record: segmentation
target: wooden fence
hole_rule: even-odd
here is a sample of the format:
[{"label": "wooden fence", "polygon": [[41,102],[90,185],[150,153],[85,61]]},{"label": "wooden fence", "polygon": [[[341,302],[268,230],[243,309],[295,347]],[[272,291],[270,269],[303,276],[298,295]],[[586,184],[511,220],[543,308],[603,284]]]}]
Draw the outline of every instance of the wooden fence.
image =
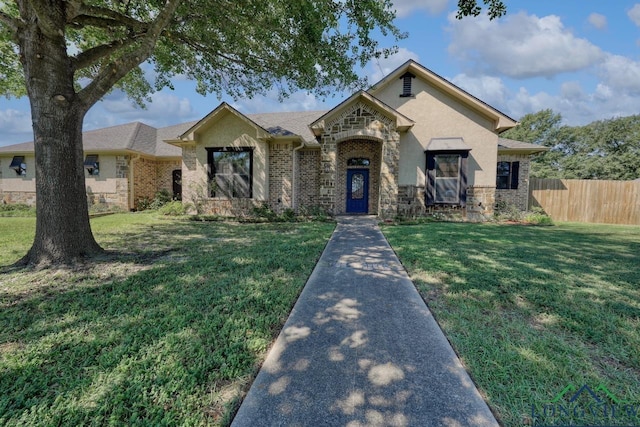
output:
[{"label": "wooden fence", "polygon": [[615,181],[547,179],[531,178],[529,188],[529,207],[540,207],[555,220],[595,223],[626,224],[640,225],[640,181]]}]

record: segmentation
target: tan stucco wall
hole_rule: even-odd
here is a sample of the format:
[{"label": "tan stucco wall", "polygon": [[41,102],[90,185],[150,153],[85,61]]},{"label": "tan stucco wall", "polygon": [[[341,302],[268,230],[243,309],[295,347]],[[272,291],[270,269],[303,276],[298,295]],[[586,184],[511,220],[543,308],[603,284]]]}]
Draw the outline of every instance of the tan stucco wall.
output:
[{"label": "tan stucco wall", "polygon": [[268,179],[268,170],[269,148],[267,143],[257,140],[256,129],[243,120],[231,113],[227,113],[213,124],[199,132],[196,136],[195,159],[195,165],[189,159],[185,165],[185,157],[183,152],[183,193],[193,193],[184,186],[197,185],[192,183],[207,183],[207,147],[254,147],[253,156],[253,180],[252,184],[254,200],[267,201],[269,196]]},{"label": "tan stucco wall", "polygon": [[26,175],[24,176],[17,175],[16,172],[9,167],[14,155],[9,156],[2,156],[0,159],[0,191],[5,192],[35,192],[35,159],[33,155],[25,155],[26,171]]},{"label": "tan stucco wall", "polygon": [[469,108],[457,100],[417,77],[412,80],[412,92],[416,97],[400,97],[402,90],[402,79],[392,82],[375,96],[412,120],[416,123],[409,132],[400,134],[400,148],[399,185],[425,186],[426,158],[424,151],[432,138],[462,137],[467,145],[471,147],[468,164],[468,185],[473,186],[490,186],[495,184],[498,135],[493,130],[493,122]]},{"label": "tan stucco wall", "polygon": [[[116,177],[116,156],[112,155],[98,154],[99,170],[99,175],[97,176],[89,175],[85,167],[85,180],[87,192],[98,193],[115,193],[118,180],[122,180]],[[95,154],[89,152],[85,154]]]}]

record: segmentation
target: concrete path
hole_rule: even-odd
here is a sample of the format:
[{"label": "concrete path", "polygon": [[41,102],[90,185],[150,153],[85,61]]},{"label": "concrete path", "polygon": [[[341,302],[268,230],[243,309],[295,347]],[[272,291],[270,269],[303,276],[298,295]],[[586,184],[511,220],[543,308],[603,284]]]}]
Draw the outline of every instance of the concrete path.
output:
[{"label": "concrete path", "polygon": [[232,423],[232,427],[259,426],[438,426],[498,426],[496,421],[378,227],[374,217],[342,217],[283,329]]}]

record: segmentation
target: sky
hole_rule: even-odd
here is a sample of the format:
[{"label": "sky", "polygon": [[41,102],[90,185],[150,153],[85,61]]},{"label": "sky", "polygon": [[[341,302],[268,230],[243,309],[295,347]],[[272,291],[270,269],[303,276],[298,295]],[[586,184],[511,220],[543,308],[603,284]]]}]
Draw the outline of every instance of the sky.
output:
[{"label": "sky", "polygon": [[[606,2],[599,0],[505,0],[507,16],[491,21],[486,17],[455,19],[457,0],[397,0],[393,3],[397,11],[396,25],[410,36],[398,42],[399,52],[388,58],[373,61],[357,71],[361,76],[367,76],[372,84],[408,60],[413,59],[516,120],[527,114],[549,108],[562,115],[564,124],[572,126],[584,125],[593,121],[640,114],[640,1],[615,0]],[[235,99],[213,95],[201,96],[195,92],[195,83],[179,79],[174,82],[175,90],[165,89],[152,95],[146,109],[137,108],[122,92],[113,92],[93,107],[85,116],[84,129],[89,130],[136,121],[156,127],[161,127],[203,118],[224,100],[245,114],[282,111],[327,110],[335,106],[351,94],[342,92],[325,99],[303,92],[296,92],[281,103],[275,91],[249,99]],[[0,146],[33,140],[28,99],[0,99]]]}]

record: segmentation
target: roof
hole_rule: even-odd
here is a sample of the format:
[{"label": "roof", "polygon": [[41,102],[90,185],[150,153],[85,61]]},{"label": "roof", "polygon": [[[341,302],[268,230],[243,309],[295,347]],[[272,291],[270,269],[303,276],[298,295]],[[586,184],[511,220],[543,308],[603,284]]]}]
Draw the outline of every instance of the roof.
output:
[{"label": "roof", "polygon": [[467,145],[461,137],[457,137],[453,138],[432,138],[427,146],[425,151],[471,151],[471,147]]},{"label": "roof", "polygon": [[515,153],[520,154],[531,154],[543,152],[549,150],[549,147],[545,147],[540,145],[519,141],[503,138],[498,138],[498,153],[501,154]]},{"label": "roof", "polygon": [[514,119],[457,86],[448,80],[413,60],[409,60],[403,64],[371,87],[368,92],[375,95],[390,83],[395,81],[407,72],[411,72],[417,76],[466,105],[473,110],[493,120],[495,124],[495,131],[501,132],[516,126],[518,122]]},{"label": "roof", "polygon": [[415,122],[369,93],[364,91],[358,91],[329,111],[316,118],[309,126],[317,134],[321,134],[326,122],[332,117],[334,117],[341,111],[359,101],[363,101],[376,109],[395,121],[396,129],[400,131],[405,131],[412,127]]}]

